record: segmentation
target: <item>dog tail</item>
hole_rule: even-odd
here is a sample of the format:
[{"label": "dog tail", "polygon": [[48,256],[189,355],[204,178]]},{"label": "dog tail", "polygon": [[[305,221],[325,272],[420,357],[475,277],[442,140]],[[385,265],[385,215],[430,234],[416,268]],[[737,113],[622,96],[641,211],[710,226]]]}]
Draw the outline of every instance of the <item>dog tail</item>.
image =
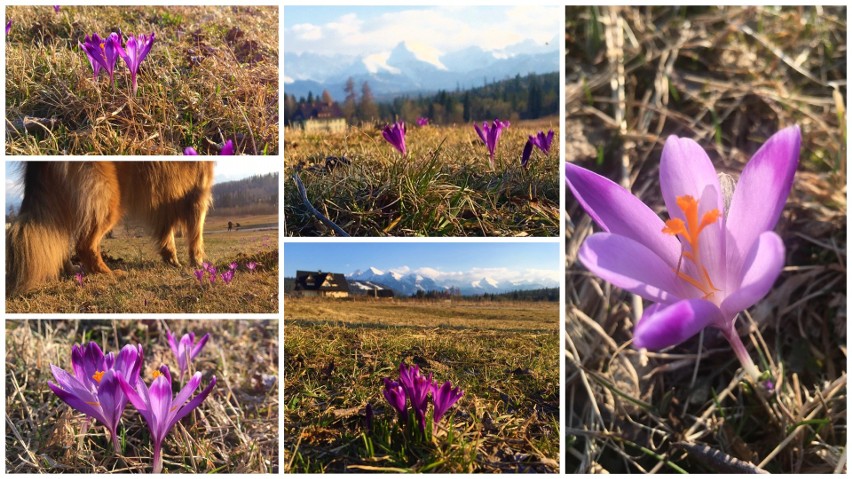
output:
[{"label": "dog tail", "polygon": [[70,258],[70,239],[73,232],[70,220],[70,206],[61,193],[67,181],[67,172],[64,165],[56,163],[27,162],[24,166],[24,197],[17,218],[7,230],[6,237],[6,262],[7,274],[6,289],[7,297],[22,294],[44,282],[57,279],[64,263]]}]

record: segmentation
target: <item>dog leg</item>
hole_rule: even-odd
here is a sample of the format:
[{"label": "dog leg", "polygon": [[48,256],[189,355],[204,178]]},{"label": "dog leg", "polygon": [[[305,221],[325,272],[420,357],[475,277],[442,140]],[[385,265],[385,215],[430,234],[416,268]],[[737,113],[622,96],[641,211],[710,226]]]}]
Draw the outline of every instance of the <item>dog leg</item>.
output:
[{"label": "dog leg", "polygon": [[204,250],[203,231],[207,210],[207,204],[205,202],[196,206],[194,217],[187,218],[186,227],[187,238],[190,260],[193,266],[200,266],[204,260]]},{"label": "dog leg", "polygon": [[160,232],[159,237],[160,254],[164,262],[172,266],[177,267],[181,266],[177,256],[174,235],[175,226],[169,226],[165,228],[165,230]]}]

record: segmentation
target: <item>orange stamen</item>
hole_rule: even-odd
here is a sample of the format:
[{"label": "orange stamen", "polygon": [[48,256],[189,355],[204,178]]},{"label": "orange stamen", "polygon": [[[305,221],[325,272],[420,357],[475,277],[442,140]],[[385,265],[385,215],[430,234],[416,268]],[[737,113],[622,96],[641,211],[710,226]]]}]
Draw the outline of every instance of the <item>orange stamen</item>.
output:
[{"label": "orange stamen", "polygon": [[92,377],[95,381],[99,383],[105,373],[105,371],[96,371],[93,375]]},{"label": "orange stamen", "polygon": [[152,374],[152,378],[155,379],[162,375],[162,373],[158,370],[154,370]]},{"label": "orange stamen", "polygon": [[[699,249],[699,236],[703,229],[719,220],[721,214],[718,209],[713,209],[704,213],[699,222],[699,202],[691,195],[676,196],[676,202],[683,214],[684,219],[672,218],[665,223],[662,233],[672,235],[680,235],[685,244],[689,246],[689,250],[683,249],[678,264],[676,275],[680,278],[703,292],[705,300],[712,296],[719,289],[714,286],[706,269],[700,262]],[[701,274],[701,280],[696,279],[681,271],[680,264],[684,258],[693,263]]]}]

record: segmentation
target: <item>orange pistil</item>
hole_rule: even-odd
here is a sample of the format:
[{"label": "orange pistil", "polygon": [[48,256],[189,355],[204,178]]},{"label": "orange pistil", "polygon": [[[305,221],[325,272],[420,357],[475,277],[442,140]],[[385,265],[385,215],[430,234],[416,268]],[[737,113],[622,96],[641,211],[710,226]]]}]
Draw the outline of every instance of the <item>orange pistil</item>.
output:
[{"label": "orange pistil", "polygon": [[665,226],[662,230],[663,234],[680,235],[689,250],[682,251],[682,257],[695,264],[701,275],[700,281],[680,270],[680,260],[676,272],[678,277],[695,287],[704,293],[704,299],[710,298],[719,289],[714,286],[706,269],[700,262],[699,249],[699,236],[703,229],[719,220],[721,215],[718,209],[713,209],[705,213],[699,220],[698,202],[693,196],[685,195],[676,197],[677,206],[682,210],[685,221],[679,218],[672,218],[665,222]]},{"label": "orange pistil", "polygon": [[162,375],[162,373],[158,370],[154,370],[152,373],[152,378],[155,379]]},{"label": "orange pistil", "polygon": [[93,375],[92,377],[95,381],[99,383],[105,373],[105,371],[96,371]]}]

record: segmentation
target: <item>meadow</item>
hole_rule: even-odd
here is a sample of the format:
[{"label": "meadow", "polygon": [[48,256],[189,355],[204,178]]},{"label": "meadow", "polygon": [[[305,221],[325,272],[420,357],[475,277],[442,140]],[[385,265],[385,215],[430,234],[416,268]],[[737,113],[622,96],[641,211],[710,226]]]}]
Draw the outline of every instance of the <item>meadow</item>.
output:
[{"label": "meadow", "polygon": [[[488,151],[471,124],[447,126],[427,126],[407,125],[406,144],[409,153],[404,158],[382,136],[382,126],[350,126],[344,134],[308,134],[288,128],[285,143],[285,234],[289,236],[324,236],[336,234],[313,215],[305,205],[292,178],[296,173],[305,185],[308,200],[319,212],[351,236],[557,236],[559,231],[559,134],[557,117],[513,122],[510,127],[502,131],[495,156],[495,169],[490,168]],[[556,131],[548,156],[537,149],[533,153],[527,170],[521,167],[521,155],[529,136],[550,129]]]},{"label": "meadow", "polygon": [[145,355],[141,375],[148,384],[152,373],[161,364],[167,364],[176,376],[176,361],[166,341],[165,331],[170,330],[177,336],[193,330],[198,337],[209,332],[210,339],[192,363],[194,370],[203,372],[202,386],[206,386],[215,374],[217,381],[210,394],[200,406],[176,425],[164,441],[164,473],[273,473],[278,471],[278,321],[234,321],[230,320],[174,321],[153,320],[129,321],[86,320],[82,321],[8,320],[6,326],[5,390],[6,394],[6,473],[150,473],[151,462],[150,437],[146,423],[130,403],[125,410],[118,431],[123,452],[114,455],[104,427],[96,421],[86,424],[85,416],[65,404],[47,387],[47,381],[55,381],[48,366],[52,364],[71,372],[71,345],[96,341],[105,352],[116,351],[124,344],[141,344]]},{"label": "meadow", "polygon": [[737,176],[760,145],[779,129],[796,123],[801,128],[802,146],[793,187],[776,229],[786,248],[785,268],[767,296],[737,319],[739,333],[759,369],[769,373],[760,385],[745,379],[730,347],[714,328],[664,352],[639,351],[630,346],[637,317],[643,313],[642,300],[592,275],[577,259],[578,250],[588,235],[599,230],[569,192],[567,197],[566,248],[567,351],[566,472],[579,473],[689,472],[694,473],[839,473],[847,471],[846,165],[846,7],[744,8],[570,7],[566,16],[567,80],[567,158],[623,184],[663,218],[668,218],[660,193],[659,165],[662,146],[669,134],[695,139],[708,153],[717,170]]},{"label": "meadow", "polygon": [[[179,312],[188,313],[270,313],[278,311],[278,254],[277,215],[208,216],[205,226],[205,251],[207,260],[221,272],[225,272],[232,261],[239,264],[233,279],[228,285],[220,278],[212,285],[207,278],[200,282],[189,265],[184,239],[176,237],[178,258],[183,266],[176,268],[164,264],[145,230],[131,223],[120,222],[113,231],[113,238],[104,238],[101,248],[104,260],[113,271],[113,275],[84,275],[81,285],[74,276],[64,275],[60,280],[18,297],[6,299],[6,313],[110,313],[114,312],[155,313]],[[241,228],[227,232],[227,221],[240,222]],[[246,265],[251,262],[257,263],[255,271],[249,271]]]},{"label": "meadow", "polygon": [[[464,301],[434,302],[398,300],[329,300],[286,297],[285,313],[284,472],[559,472],[559,358],[558,303],[516,303],[503,307]],[[433,373],[436,381],[450,381],[465,391],[431,441],[413,442],[394,434],[394,411],[382,396],[383,377],[395,377],[401,362],[418,365],[424,374]],[[367,409],[371,410],[374,418],[367,423]]]},{"label": "meadow", "polygon": [[[59,12],[46,6],[11,6],[6,9],[6,20],[13,22],[6,38],[6,153],[10,155],[181,155],[186,147],[194,147],[201,154],[217,155],[226,140],[234,140],[236,154],[278,154],[278,7],[62,6]],[[115,70],[115,84],[112,88],[104,71],[96,81],[87,55],[77,43],[94,33],[105,38],[112,32],[123,32],[123,36],[155,33],[155,42],[139,67],[138,94],[132,95],[127,65],[119,57]]]}]

